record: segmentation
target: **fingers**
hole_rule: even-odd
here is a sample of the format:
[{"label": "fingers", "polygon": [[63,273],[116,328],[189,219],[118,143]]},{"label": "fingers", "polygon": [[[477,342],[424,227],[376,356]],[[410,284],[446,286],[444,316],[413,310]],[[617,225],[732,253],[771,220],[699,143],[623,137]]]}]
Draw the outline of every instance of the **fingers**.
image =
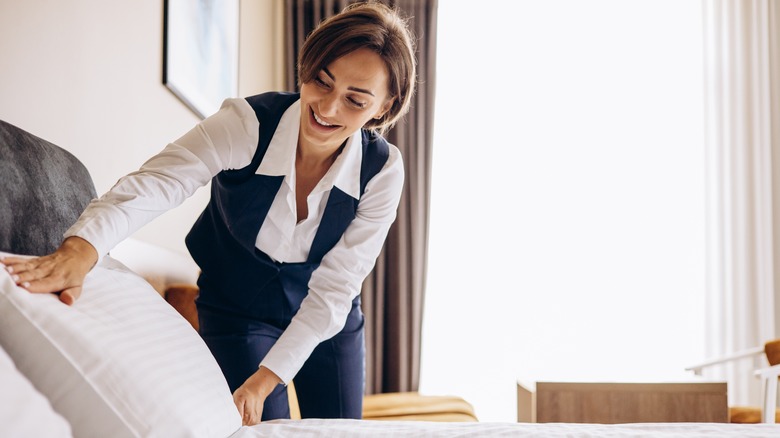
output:
[{"label": "fingers", "polygon": [[54,253],[40,257],[28,257],[8,256],[0,258],[0,262],[16,284],[33,293],[58,293],[61,301],[68,305],[72,305],[82,292],[82,285],[88,272],[92,269],[99,257],[94,247],[87,240],[72,236],[66,239]]},{"label": "fingers", "polygon": [[234,402],[242,418],[242,425],[249,426],[261,423],[263,407],[263,400],[259,400],[255,397],[239,388],[234,394]]},{"label": "fingers", "polygon": [[25,258],[13,257],[3,257],[0,261],[5,267],[6,271],[13,274],[19,274],[36,269],[43,265],[47,260],[51,258],[50,256],[46,256],[42,257]]},{"label": "fingers", "polygon": [[37,258],[35,259],[27,259],[17,262],[12,260],[9,264],[7,259],[2,260],[6,266],[6,271],[10,274],[12,279],[17,285],[25,288],[32,292],[52,292],[62,290],[66,284],[56,290],[45,290],[48,288],[55,288],[66,281],[61,274],[54,273],[55,265],[44,258]]},{"label": "fingers", "polygon": [[81,287],[80,282],[76,279],[66,275],[61,270],[59,271],[46,267],[20,273],[17,277],[17,284],[34,293],[46,293],[59,292],[72,287]]},{"label": "fingers", "polygon": [[24,287],[29,286],[29,280],[35,277],[28,272],[32,266],[29,262],[30,258],[7,257],[3,257],[0,261],[3,267],[9,274],[12,280],[18,285]]},{"label": "fingers", "polygon": [[6,265],[6,269],[11,275],[14,280],[18,284],[22,284],[22,283],[40,279],[50,275],[52,269],[50,264],[42,263],[36,259],[33,261],[27,261],[23,263],[14,264],[10,265]]},{"label": "fingers", "polygon": [[242,417],[242,424],[246,426],[250,426],[256,424],[254,420],[254,415],[252,411],[249,407],[245,405],[244,413]]},{"label": "fingers", "polygon": [[243,421],[244,413],[244,400],[241,398],[236,394],[234,394],[234,404],[235,404],[242,419]]},{"label": "fingers", "polygon": [[71,305],[80,297],[82,289],[80,285],[76,287],[66,289],[59,294],[60,301],[69,306]]},{"label": "fingers", "polygon": [[13,276],[26,271],[29,270],[29,259],[23,259],[8,257],[1,259],[0,261],[4,266],[6,271]]},{"label": "fingers", "polygon": [[[245,409],[243,419],[243,424],[249,426],[255,425],[261,423],[262,411],[262,404],[260,404],[251,409]],[[252,414],[247,415],[247,412],[249,412]]]},{"label": "fingers", "polygon": [[0,261],[5,266],[5,270],[10,274],[11,278],[17,285],[33,293],[59,293],[61,302],[71,305],[80,296],[82,284],[85,276],[76,274],[72,264],[62,257],[53,254],[46,256],[34,258],[6,257]]},{"label": "fingers", "polygon": [[63,282],[62,279],[51,277],[45,277],[39,279],[23,280],[17,281],[17,285],[32,293],[59,293],[69,287],[74,287],[77,285],[69,285]]},{"label": "fingers", "polygon": [[29,260],[29,258],[25,257],[26,258],[11,256],[3,256],[5,257],[0,257],[0,263],[1,263],[7,266],[10,264],[16,264],[23,263]]}]

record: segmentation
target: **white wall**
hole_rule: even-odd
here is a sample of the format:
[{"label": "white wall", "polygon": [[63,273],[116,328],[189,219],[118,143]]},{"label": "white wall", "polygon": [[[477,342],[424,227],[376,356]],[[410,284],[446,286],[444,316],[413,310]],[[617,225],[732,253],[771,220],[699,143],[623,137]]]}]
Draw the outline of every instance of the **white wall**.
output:
[{"label": "white wall", "polygon": [[[119,177],[138,168],[145,160],[192,127],[199,119],[162,84],[163,16],[163,0],[70,0],[66,2],[53,0],[0,0],[0,118],[68,150],[82,161],[90,171],[99,194],[109,189]],[[283,81],[282,0],[255,1],[241,0],[239,94],[243,96],[280,88]],[[139,231],[134,237],[186,254],[183,238],[208,200],[208,188],[202,188],[182,206],[162,216]]]}]

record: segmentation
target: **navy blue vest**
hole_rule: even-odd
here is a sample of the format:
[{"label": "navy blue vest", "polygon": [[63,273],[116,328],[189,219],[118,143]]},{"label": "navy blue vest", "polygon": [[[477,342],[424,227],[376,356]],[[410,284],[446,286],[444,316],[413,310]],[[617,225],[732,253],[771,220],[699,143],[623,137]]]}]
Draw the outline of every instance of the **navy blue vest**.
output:
[{"label": "navy blue vest", "polygon": [[[312,273],[319,265],[323,257],[338,241],[355,216],[359,201],[333,186],[307,260],[299,263],[282,263],[274,261],[255,246],[257,236],[283,180],[284,176],[269,176],[256,174],[281,117],[286,109],[300,98],[297,93],[264,93],[246,99],[254,110],[260,123],[258,147],[251,163],[242,169],[221,171],[212,181],[210,201],[187,235],[185,242],[193,258],[200,268],[198,305],[238,314],[260,320],[284,329],[297,311],[301,302],[308,292],[308,284]],[[363,155],[360,176],[360,196],[369,180],[379,172],[387,161],[389,150],[387,142],[381,137],[364,130],[362,143]],[[353,308],[360,303],[358,296],[353,304]]]}]

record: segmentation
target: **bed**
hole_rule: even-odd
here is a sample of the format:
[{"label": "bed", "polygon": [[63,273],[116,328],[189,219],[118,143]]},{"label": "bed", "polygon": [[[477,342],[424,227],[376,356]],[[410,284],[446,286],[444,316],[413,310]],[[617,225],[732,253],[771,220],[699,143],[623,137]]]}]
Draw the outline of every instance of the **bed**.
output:
[{"label": "bed", "polygon": [[[224,378],[212,356],[191,324],[170,306],[146,279],[109,254],[88,274],[81,297],[71,308],[60,303],[55,296],[31,294],[16,286],[4,269],[0,274],[0,436],[93,437],[191,437],[226,438],[297,437],[523,437],[527,436],[564,437],[780,437],[780,425],[754,424],[680,423],[607,425],[591,424],[554,424],[309,419],[272,421],[249,427],[243,426]],[[0,256],[10,254],[28,256],[46,254],[58,246],[62,234],[95,194],[91,179],[79,160],[59,147],[0,120],[0,180],[4,189],[0,199]]]}]

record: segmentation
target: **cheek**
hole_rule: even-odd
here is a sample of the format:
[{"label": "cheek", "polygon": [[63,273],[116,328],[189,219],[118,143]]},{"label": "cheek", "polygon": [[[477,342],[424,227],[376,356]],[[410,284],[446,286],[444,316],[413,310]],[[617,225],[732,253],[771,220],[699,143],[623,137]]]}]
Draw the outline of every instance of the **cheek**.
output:
[{"label": "cheek", "polygon": [[362,112],[358,113],[360,114],[353,114],[350,118],[350,123],[358,127],[362,127],[374,118],[370,115],[374,113]]},{"label": "cheek", "polygon": [[301,86],[300,93],[301,101],[304,102],[310,101],[318,95],[317,87],[313,86],[310,84],[304,84]]}]

